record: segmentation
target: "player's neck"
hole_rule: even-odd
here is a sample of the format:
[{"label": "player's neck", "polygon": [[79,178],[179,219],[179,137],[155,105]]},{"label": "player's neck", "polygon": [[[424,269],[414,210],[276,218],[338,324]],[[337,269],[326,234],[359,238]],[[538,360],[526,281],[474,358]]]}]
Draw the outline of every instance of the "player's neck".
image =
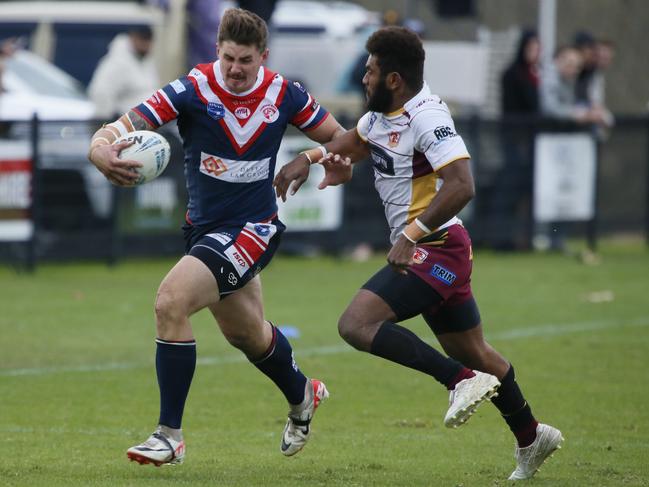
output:
[{"label": "player's neck", "polygon": [[406,103],[417,94],[408,90],[399,91],[394,93],[393,102],[389,110],[385,113],[393,113],[403,108]]}]

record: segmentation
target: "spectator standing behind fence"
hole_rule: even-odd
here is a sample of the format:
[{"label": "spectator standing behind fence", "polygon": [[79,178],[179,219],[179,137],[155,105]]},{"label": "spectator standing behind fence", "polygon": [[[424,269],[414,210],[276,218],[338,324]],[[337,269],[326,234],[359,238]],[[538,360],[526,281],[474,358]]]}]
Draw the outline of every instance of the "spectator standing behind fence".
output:
[{"label": "spectator standing behind fence", "polygon": [[522,33],[515,58],[503,74],[501,81],[502,95],[502,111],[503,115],[522,114],[537,114],[539,107],[538,98],[539,76],[540,43],[536,32],[532,30],[527,30]]},{"label": "spectator standing behind fence", "polygon": [[482,205],[486,213],[483,217],[489,219],[489,233],[486,237],[486,243],[497,250],[529,249],[528,231],[519,215],[527,212],[526,208],[529,204],[529,195],[531,191],[532,167],[530,159],[530,132],[531,126],[520,123],[519,117],[533,117],[539,113],[539,77],[540,43],[536,31],[528,29],[522,32],[514,59],[501,77],[502,113],[504,117],[501,130],[504,161],[502,168],[498,171],[493,184],[482,197],[486,204]]},{"label": "spectator standing behind fence", "polygon": [[108,52],[100,61],[94,73],[88,88],[88,95],[95,104],[97,118],[109,118],[119,114],[124,113],[154,92],[160,84],[157,70],[152,56],[153,36],[151,28],[147,26],[139,26],[132,29],[126,34],[118,34],[110,44]]},{"label": "spectator standing behind fence", "polygon": [[541,110],[544,115],[564,120],[570,120],[584,124],[591,124],[606,125],[607,116],[605,111],[600,107],[590,107],[577,99],[577,81],[583,62],[579,51],[573,47],[565,46],[557,49],[554,58],[553,65],[544,70],[542,75],[541,92]]},{"label": "spectator standing behind fence", "polygon": [[596,46],[596,68],[588,88],[588,98],[591,106],[604,111],[605,121],[610,128],[614,123],[614,117],[606,105],[605,94],[605,73],[609,68],[615,56],[615,46],[611,41],[605,40],[598,40]]}]

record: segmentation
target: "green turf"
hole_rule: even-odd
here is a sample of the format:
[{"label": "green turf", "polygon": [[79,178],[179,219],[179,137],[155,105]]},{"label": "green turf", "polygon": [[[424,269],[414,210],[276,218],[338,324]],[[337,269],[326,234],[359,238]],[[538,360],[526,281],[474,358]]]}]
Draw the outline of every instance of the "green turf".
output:
[{"label": "green turf", "polygon": [[[112,270],[100,264],[42,265],[34,275],[19,275],[0,267],[0,485],[23,486],[445,486],[501,486],[513,468],[513,439],[491,405],[483,406],[469,424],[458,430],[446,430],[442,424],[448,395],[428,377],[349,349],[336,334],[336,319],[355,291],[384,261],[381,256],[363,264],[342,260],[277,258],[262,275],[267,315],[278,324],[298,327],[302,336],[291,340],[301,369],[326,381],[332,396],[317,414],[310,444],[296,457],[285,459],[278,450],[287,408],[272,384],[225,342],[205,312],[192,320],[199,346],[199,361],[183,424],[189,449],[184,466],[157,468],[126,462],[125,449],[145,438],[155,426],[158,399],[153,366],[154,332],[152,305],[157,284],[173,262],[165,260],[124,262]],[[566,256],[476,253],[473,283],[490,341],[516,365],[519,380],[538,418],[561,428],[567,442],[531,483],[537,486],[649,486],[649,299],[649,253],[643,245],[605,245],[600,265],[588,266]],[[408,325],[430,339],[422,320],[412,320]]]}]

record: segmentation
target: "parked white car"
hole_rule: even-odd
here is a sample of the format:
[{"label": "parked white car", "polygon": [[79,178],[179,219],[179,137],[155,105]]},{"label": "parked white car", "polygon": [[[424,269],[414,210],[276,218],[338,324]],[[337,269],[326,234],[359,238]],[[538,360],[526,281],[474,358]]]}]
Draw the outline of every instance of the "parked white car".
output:
[{"label": "parked white car", "polygon": [[32,118],[35,113],[42,120],[89,120],[93,118],[94,112],[94,106],[87,98],[80,84],[74,79],[58,68],[36,55],[26,50],[19,50],[6,60],[3,75],[2,84],[5,90],[0,96],[0,120],[24,121]]}]

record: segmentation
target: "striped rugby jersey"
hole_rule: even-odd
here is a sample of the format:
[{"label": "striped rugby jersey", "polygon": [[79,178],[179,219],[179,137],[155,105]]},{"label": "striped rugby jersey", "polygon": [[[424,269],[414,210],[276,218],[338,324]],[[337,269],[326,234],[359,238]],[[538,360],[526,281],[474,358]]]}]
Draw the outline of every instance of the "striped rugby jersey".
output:
[{"label": "striped rugby jersey", "polygon": [[[385,207],[385,213],[391,231],[390,242],[395,243],[404,227],[412,221],[426,209],[444,183],[435,172],[456,160],[470,157],[462,138],[456,134],[454,124],[447,106],[437,95],[432,95],[425,82],[422,91],[405,103],[403,108],[392,113],[367,112],[358,122],[357,131],[362,140],[368,143],[374,167],[375,186]],[[439,227],[443,228],[461,222],[456,216]]]},{"label": "striped rugby jersey", "polygon": [[183,142],[186,184],[189,196],[187,218],[193,225],[224,226],[263,221],[277,213],[277,204],[272,187],[277,153],[284,133],[289,123],[306,132],[319,126],[329,114],[298,82],[292,82],[261,66],[255,84],[246,93],[234,94],[227,89],[217,62],[198,65],[188,74],[166,85],[133,109],[156,128],[175,119]]}]

